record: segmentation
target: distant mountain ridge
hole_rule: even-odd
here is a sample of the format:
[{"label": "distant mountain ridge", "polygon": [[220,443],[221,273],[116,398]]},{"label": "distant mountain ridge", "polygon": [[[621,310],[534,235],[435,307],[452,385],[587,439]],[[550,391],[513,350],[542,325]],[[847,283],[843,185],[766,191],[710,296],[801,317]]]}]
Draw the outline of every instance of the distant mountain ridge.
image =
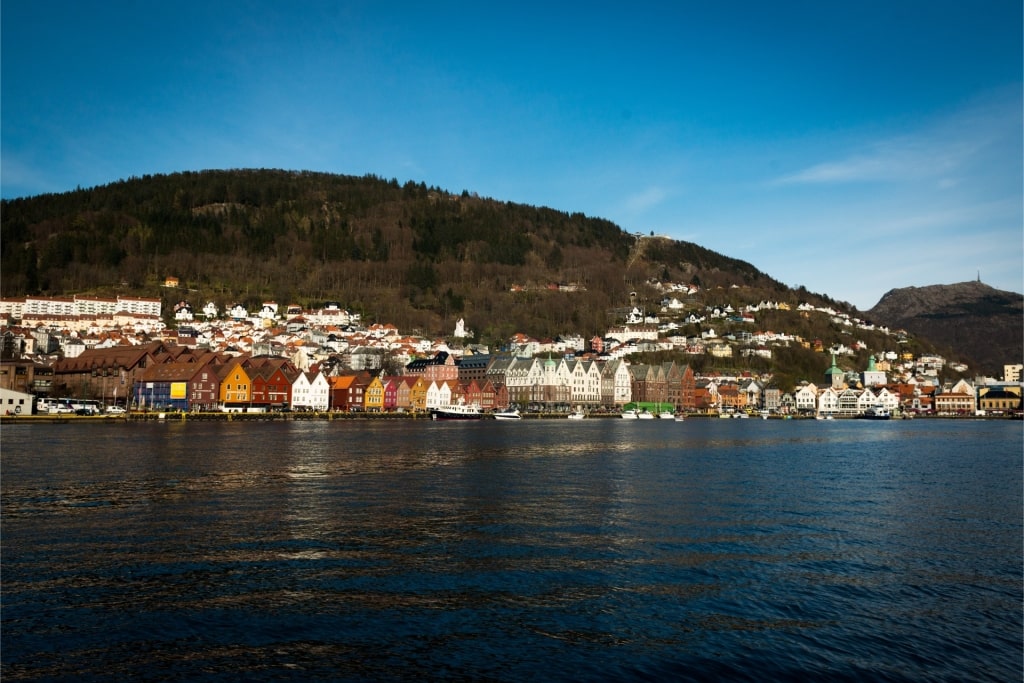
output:
[{"label": "distant mountain ridge", "polygon": [[977,280],[954,284],[900,288],[889,291],[866,314],[869,318],[893,329],[904,329],[911,333],[928,339],[940,347],[946,347],[961,353],[973,362],[978,373],[1001,377],[1003,365],[1010,363],[1021,363],[1024,358],[1024,294],[995,289]]}]

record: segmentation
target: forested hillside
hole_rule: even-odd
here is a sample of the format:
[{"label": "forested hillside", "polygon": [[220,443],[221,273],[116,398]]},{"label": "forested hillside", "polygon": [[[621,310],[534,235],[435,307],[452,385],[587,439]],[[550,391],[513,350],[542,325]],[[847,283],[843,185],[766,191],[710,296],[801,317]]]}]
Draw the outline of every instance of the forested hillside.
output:
[{"label": "forested hillside", "polygon": [[[86,293],[164,296],[169,310],[177,298],[188,298],[198,307],[210,299],[223,306],[238,302],[252,309],[267,300],[307,307],[333,300],[370,318],[437,335],[449,331],[460,316],[483,338],[495,339],[517,330],[539,335],[601,333],[614,314],[633,300],[651,306],[659,295],[646,287],[651,280],[697,283],[705,289],[743,285],[748,299],[795,299],[794,293],[750,265],[690,243],[633,236],[608,220],[449,192],[420,183],[316,173],[269,170],[227,170],[144,176],[89,189],[2,202],[2,295]],[[160,286],[168,276],[178,277],[184,290],[168,291]],[[552,283],[577,285],[572,292],[549,290]],[[801,299],[821,300],[802,291]]]}]

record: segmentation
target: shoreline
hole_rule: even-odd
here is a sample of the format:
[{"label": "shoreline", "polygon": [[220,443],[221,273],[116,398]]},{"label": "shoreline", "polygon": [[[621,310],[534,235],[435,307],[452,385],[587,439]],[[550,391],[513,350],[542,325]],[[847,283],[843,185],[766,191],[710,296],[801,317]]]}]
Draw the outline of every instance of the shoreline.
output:
[{"label": "shoreline", "polygon": [[[392,412],[372,413],[325,412],[242,413],[208,412],[138,412],[120,415],[0,415],[0,425],[27,424],[60,424],[75,423],[108,424],[142,422],[203,422],[214,421],[237,422],[298,421],[358,421],[409,420],[432,421],[430,412],[414,412],[396,413]],[[894,417],[889,421],[899,421],[909,419],[938,420],[1023,420],[1023,415],[916,415],[912,418]],[[523,420],[542,420],[567,419],[568,413],[522,413]],[[618,412],[588,414],[586,419],[622,419]],[[721,419],[718,414],[686,414],[686,420]],[[816,420],[814,416],[773,416],[768,420]],[[835,421],[858,420],[856,416],[843,417],[835,416]],[[485,415],[481,421],[494,421],[493,415]],[[762,420],[757,416],[751,416],[749,420]]]}]

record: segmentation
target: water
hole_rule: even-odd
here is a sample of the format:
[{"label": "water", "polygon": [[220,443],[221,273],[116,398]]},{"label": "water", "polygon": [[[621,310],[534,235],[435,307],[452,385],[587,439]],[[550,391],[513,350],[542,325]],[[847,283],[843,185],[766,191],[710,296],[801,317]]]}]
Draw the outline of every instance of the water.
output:
[{"label": "water", "polygon": [[472,680],[476,681],[741,680],[1013,681],[1022,679],[1022,427],[1020,422],[918,420],[909,422],[705,420],[639,422],[591,419],[508,423],[332,422],[4,425],[2,435],[2,676],[4,680]]}]

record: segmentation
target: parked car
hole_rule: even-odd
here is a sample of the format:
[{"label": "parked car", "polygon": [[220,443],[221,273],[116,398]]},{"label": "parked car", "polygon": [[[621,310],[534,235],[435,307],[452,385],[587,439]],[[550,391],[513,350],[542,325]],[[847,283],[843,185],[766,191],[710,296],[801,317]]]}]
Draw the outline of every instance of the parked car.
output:
[{"label": "parked car", "polygon": [[106,414],[126,414],[126,409],[122,407],[114,405],[106,407]]}]

